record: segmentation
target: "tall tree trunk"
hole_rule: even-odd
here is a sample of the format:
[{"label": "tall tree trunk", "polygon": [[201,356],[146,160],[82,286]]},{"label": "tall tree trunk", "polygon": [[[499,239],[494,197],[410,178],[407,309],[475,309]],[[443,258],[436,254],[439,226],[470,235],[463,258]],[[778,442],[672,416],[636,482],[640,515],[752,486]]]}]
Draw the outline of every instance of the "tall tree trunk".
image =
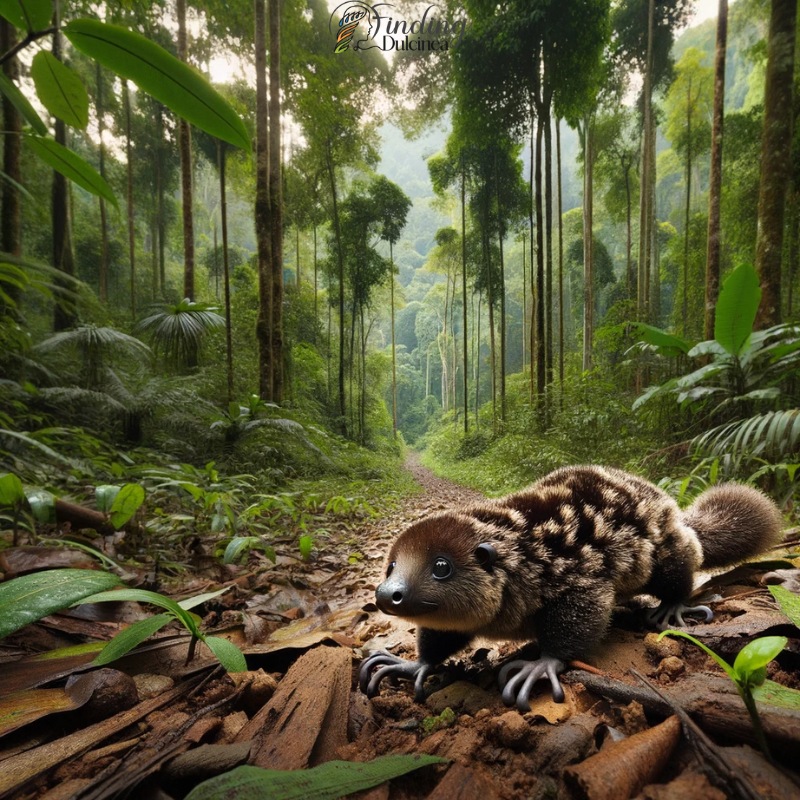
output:
[{"label": "tall tree trunk", "polygon": [[156,155],[156,178],[158,229],[158,279],[160,296],[164,296],[166,280],[165,276],[166,262],[166,227],[165,204],[164,155],[163,124],[163,108],[159,102],[157,106],[156,126],[157,124],[158,143]]},{"label": "tall tree trunk", "polygon": [[584,186],[583,209],[583,245],[584,267],[584,313],[582,370],[587,371],[592,368],[592,352],[594,325],[594,267],[593,260],[594,256],[593,239],[593,163],[594,159],[591,115],[587,113],[584,117]]},{"label": "tall tree trunk", "polygon": [[643,118],[640,213],[639,248],[637,278],[637,316],[640,321],[647,321],[647,311],[648,297],[646,288],[649,265],[650,235],[649,226],[651,215],[649,206],[651,197],[650,189],[652,165],[650,161],[651,150],[649,143],[652,127],[651,123],[652,111],[652,84],[655,0],[648,0],[648,26],[646,59],[642,92],[643,102]]},{"label": "tall tree trunk", "polygon": [[551,107],[551,100],[547,92],[544,103],[544,148],[545,170],[545,236],[546,240],[545,257],[545,338],[546,382],[548,386],[553,380],[553,286],[552,207],[553,203],[552,188],[552,158]]},{"label": "tall tree trunk", "polygon": [[[193,193],[192,189],[193,175],[191,127],[184,119],[179,119],[178,134],[181,168],[182,206],[184,250],[184,284],[183,291],[184,297],[194,300],[195,291],[195,264],[193,210]],[[178,55],[183,61],[188,63],[188,41],[186,27],[186,0],[177,0],[176,10],[178,25]]]},{"label": "tall tree trunk", "polygon": [[558,217],[558,281],[559,287],[558,291],[559,303],[559,372],[560,402],[563,409],[564,367],[564,306],[563,241],[563,208],[562,185],[561,147],[560,126],[560,119],[556,119],[556,126],[557,181],[558,185],[558,205],[557,209]]},{"label": "tall tree trunk", "polygon": [[761,163],[756,252],[756,267],[759,275],[762,297],[756,320],[756,328],[765,328],[779,323],[781,316],[781,267],[784,221],[785,199],[791,159],[794,57],[797,7],[797,0],[772,0],[769,32],[765,90],[764,124],[762,138]]},{"label": "tall tree trunk", "polygon": [[632,164],[628,161],[623,161],[623,171],[625,183],[626,199],[626,276],[627,298],[632,300],[633,294],[634,277],[632,255],[632,203],[631,180],[630,175]]},{"label": "tall tree trunk", "polygon": [[687,145],[686,150],[686,193],[684,215],[684,243],[682,309],[682,320],[683,332],[686,336],[688,325],[688,294],[689,268],[690,222],[691,193],[692,183],[692,100],[691,95],[692,81],[690,76],[688,91],[686,122]]},{"label": "tall tree trunk", "polygon": [[463,391],[464,433],[467,434],[469,429],[468,416],[468,343],[467,304],[467,260],[466,237],[466,181],[465,168],[462,160],[461,169],[461,229],[462,271],[463,339]]},{"label": "tall tree trunk", "polygon": [[316,344],[317,338],[318,310],[318,268],[317,245],[317,226],[315,222],[313,225],[313,258],[314,280],[314,333],[313,331],[314,344]]},{"label": "tall tree trunk", "polygon": [[340,420],[340,430],[343,435],[347,435],[346,414],[345,389],[344,315],[344,267],[343,248],[339,215],[335,171],[331,149],[331,143],[328,139],[326,143],[326,163],[330,184],[332,202],[334,234],[336,249],[338,280],[339,337],[338,384],[338,409]]},{"label": "tall tree trunk", "polygon": [[136,318],[136,270],[135,247],[134,203],[133,192],[133,161],[131,127],[131,108],[129,87],[127,81],[123,81],[123,99],[125,111],[125,123],[127,170],[127,208],[128,242],[130,273],[130,297],[132,320]]},{"label": "tall tree trunk", "polygon": [[534,217],[535,211],[535,164],[536,160],[535,147],[536,123],[533,104],[531,104],[530,125],[530,162],[529,183],[530,187],[529,208],[530,256],[529,260],[530,268],[530,314],[529,333],[530,371],[529,402],[533,405],[536,393],[535,391],[536,315],[535,264],[535,247],[534,243],[535,229]]},{"label": "tall tree trunk", "polygon": [[[61,173],[54,171],[52,187],[52,225],[53,267],[69,276],[74,276],[74,260],[71,237],[69,207],[69,196],[67,180]],[[73,301],[64,295],[56,297],[54,309],[53,327],[56,332],[73,327],[77,324],[77,312]],[[51,53],[61,61],[62,51],[61,35],[58,29],[60,22],[60,3],[56,0],[55,6],[56,30],[53,36]],[[66,147],[66,127],[63,121],[56,119],[55,126],[55,142]],[[63,281],[57,281],[62,286],[69,286]]]},{"label": "tall tree trunk", "polygon": [[269,0],[270,56],[269,79],[270,87],[269,114],[269,186],[271,219],[272,299],[271,345],[272,349],[272,400],[279,404],[283,398],[284,370],[283,335],[283,215],[281,157],[280,36],[282,0]]},{"label": "tall tree trunk", "polygon": [[[6,134],[3,140],[3,170],[10,180],[4,181],[0,187],[0,195],[2,199],[2,215],[0,215],[0,247],[3,252],[17,256],[21,256],[21,207],[19,193],[13,181],[19,184],[21,180],[21,135],[21,119],[13,104],[4,96],[2,100],[3,123]],[[0,19],[0,50],[7,53],[16,43],[16,31],[13,25],[4,19]],[[3,64],[3,72],[10,81],[17,81],[19,74],[19,63],[16,57],[12,57]],[[7,283],[5,290],[13,304],[19,299],[19,290]],[[4,310],[6,304],[0,300],[0,311]]]},{"label": "tall tree trunk", "polygon": [[728,0],[719,0],[717,23],[714,72],[715,80],[712,126],[712,137],[709,184],[709,201],[705,291],[704,337],[707,341],[714,338],[715,318],[715,308],[719,292],[721,243],[720,238],[722,167],[724,110],[726,52],[727,46]]},{"label": "tall tree trunk", "polygon": [[527,360],[527,337],[528,333],[527,328],[527,274],[526,253],[527,243],[525,230],[522,233],[522,284],[522,338],[521,342],[522,352],[522,369],[524,370]]},{"label": "tall tree trunk", "polygon": [[[104,197],[99,197],[99,202],[101,237],[101,252],[99,274],[99,300],[105,305],[108,301],[109,246],[107,216],[105,201]],[[96,93],[95,101],[98,129],[99,170],[101,177],[106,178],[105,155],[105,146],[103,138],[105,127],[105,113],[102,69],[98,61],[95,69]]]},{"label": "tall tree trunk", "polygon": [[536,381],[539,409],[543,410],[544,395],[546,383],[545,294],[544,234],[543,211],[542,183],[543,133],[544,121],[540,110],[537,116],[535,168],[535,191],[536,237],[537,246],[536,261],[536,357],[537,366]]},{"label": "tall tree trunk", "polygon": [[261,398],[267,401],[273,401],[271,336],[273,307],[272,302],[271,230],[270,223],[268,114],[267,91],[266,18],[265,0],[254,0],[256,91],[256,175],[255,226],[257,250],[259,290],[259,309],[256,327],[256,333],[259,349],[259,390]]},{"label": "tall tree trunk", "polygon": [[389,241],[390,257],[390,276],[389,276],[390,288],[391,339],[392,365],[392,408],[393,434],[396,439],[397,433],[397,388],[396,365],[395,321],[395,311],[394,294],[395,274],[393,258],[393,244],[391,240]]},{"label": "tall tree trunk", "polygon": [[487,273],[487,294],[490,347],[490,368],[492,409],[493,431],[496,431],[497,413],[496,358],[496,344],[494,314],[494,301],[492,284],[490,246],[488,234],[485,230],[482,236],[485,262]]},{"label": "tall tree trunk", "polygon": [[496,154],[495,150],[495,180],[498,226],[499,263],[500,271],[500,407],[500,416],[502,423],[506,422],[506,360],[506,293],[504,259],[504,223]]},{"label": "tall tree trunk", "polygon": [[223,278],[225,313],[227,395],[228,403],[233,402],[235,395],[232,344],[232,326],[228,240],[226,185],[226,144],[217,139],[217,153],[219,180],[220,208],[223,260]]}]

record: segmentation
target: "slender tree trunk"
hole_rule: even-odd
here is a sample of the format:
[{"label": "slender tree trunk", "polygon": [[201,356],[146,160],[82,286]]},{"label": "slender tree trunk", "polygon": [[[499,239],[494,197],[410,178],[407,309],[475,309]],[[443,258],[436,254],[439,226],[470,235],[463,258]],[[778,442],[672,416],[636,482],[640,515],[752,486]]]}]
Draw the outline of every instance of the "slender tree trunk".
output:
[{"label": "slender tree trunk", "polygon": [[[182,204],[184,251],[184,297],[193,300],[195,293],[195,264],[193,210],[193,174],[191,129],[188,122],[180,118],[178,125],[178,133],[181,168]],[[176,10],[178,25],[178,55],[184,62],[188,62],[188,41],[186,27],[186,0],[177,0]]]},{"label": "slender tree trunk", "polygon": [[691,96],[692,82],[690,76],[689,83],[689,89],[687,106],[686,125],[687,144],[686,151],[686,194],[684,216],[684,251],[682,305],[682,322],[684,336],[687,332],[688,324],[688,298],[689,264],[690,224],[691,191],[692,185],[692,126],[691,121],[692,103]]},{"label": "slender tree trunk", "polygon": [[547,93],[544,105],[544,148],[545,170],[545,226],[546,238],[545,261],[545,338],[546,382],[549,386],[553,381],[553,281],[552,208],[553,204],[552,181],[552,146],[551,115],[550,111],[551,101]]},{"label": "slender tree trunk", "polygon": [[558,217],[558,279],[559,287],[558,291],[559,301],[559,370],[560,402],[563,409],[564,367],[564,312],[565,306],[564,302],[563,247],[563,212],[562,181],[560,119],[556,119],[557,180],[558,186],[558,205],[557,209]]},{"label": "slender tree trunk", "polygon": [[506,421],[506,333],[506,296],[503,241],[504,237],[504,224],[502,204],[497,167],[497,159],[495,150],[495,180],[498,226],[499,263],[500,271],[500,396],[500,416],[502,423]]},{"label": "slender tree trunk", "polygon": [[[52,222],[53,266],[58,270],[69,276],[74,276],[74,260],[71,237],[69,206],[69,196],[67,180],[61,173],[54,171],[52,187]],[[77,312],[73,301],[64,296],[58,296],[55,301],[53,327],[56,332],[73,327],[77,324]],[[53,35],[52,55],[61,61],[62,51],[61,35],[59,31],[60,4],[57,0],[55,4],[56,31]],[[63,121],[56,119],[55,126],[55,142],[66,147],[66,127]],[[66,286],[65,281],[58,281],[59,285]]]},{"label": "slender tree trunk", "polygon": [[271,330],[273,322],[271,229],[269,185],[269,159],[266,40],[266,9],[265,0],[254,0],[256,88],[256,173],[255,228],[258,259],[259,305],[256,333],[259,349],[259,390],[261,398],[267,401],[273,401]]},{"label": "slender tree trunk", "polygon": [[725,83],[725,73],[727,41],[728,0],[719,0],[717,23],[714,73],[715,81],[712,126],[712,136],[709,187],[709,210],[705,286],[704,339],[709,340],[714,338],[715,316],[715,308],[719,292],[721,243],[720,238],[722,167]]},{"label": "slender tree trunk", "polygon": [[786,190],[791,160],[794,58],[797,8],[797,0],[772,0],[769,32],[765,90],[765,101],[757,227],[756,266],[759,276],[762,296],[755,326],[760,329],[779,324],[781,317],[781,268]]},{"label": "slender tree trunk", "polygon": [[269,79],[270,87],[269,114],[269,186],[271,219],[272,299],[271,343],[272,351],[272,400],[277,403],[282,402],[284,377],[283,328],[283,213],[281,159],[280,38],[282,0],[269,0],[270,53]]},{"label": "slender tree trunk", "polygon": [[343,248],[339,215],[335,174],[330,140],[326,144],[326,163],[330,184],[332,202],[334,235],[336,247],[338,278],[339,339],[338,382],[338,408],[342,435],[347,435],[345,392],[344,314],[344,267]]},{"label": "slender tree trunk", "polygon": [[646,287],[649,264],[649,254],[650,234],[649,230],[650,212],[650,195],[651,172],[649,138],[651,134],[653,53],[655,0],[648,0],[648,21],[647,48],[643,90],[643,122],[640,209],[640,219],[637,292],[637,312],[640,321],[647,321],[647,297]]},{"label": "slender tree trunk", "polygon": [[296,287],[299,292],[300,289],[301,276],[300,272],[301,270],[300,257],[300,231],[299,226],[295,226],[295,250],[296,272]]},{"label": "slender tree trunk", "polygon": [[530,187],[529,210],[530,252],[530,297],[531,295],[529,332],[530,350],[530,375],[529,400],[532,406],[536,395],[535,389],[536,332],[536,304],[535,271],[534,261],[535,255],[534,237],[536,228],[534,223],[535,205],[535,147],[536,123],[533,104],[531,104],[531,112],[530,123],[531,127],[530,146],[530,166],[529,181]]},{"label": "slender tree trunk", "polygon": [[543,411],[544,396],[546,384],[546,347],[545,328],[546,324],[545,305],[545,265],[542,181],[543,137],[544,120],[540,110],[537,119],[536,141],[535,176],[536,237],[537,247],[536,272],[536,355],[537,367],[536,384],[539,406],[539,410]]},{"label": "slender tree trunk", "polygon": [[391,339],[392,365],[392,406],[393,434],[396,439],[397,433],[397,388],[396,365],[395,321],[395,311],[394,294],[395,274],[393,258],[393,244],[391,240],[389,241],[390,257],[390,274],[389,278],[390,288]]},{"label": "slender tree trunk", "polygon": [[226,144],[217,139],[217,151],[219,182],[221,229],[223,257],[223,280],[226,324],[226,362],[227,384],[227,398],[229,403],[233,401],[235,395],[232,343],[232,327],[228,241],[226,186]]},{"label": "slender tree trunk", "polygon": [[632,166],[630,161],[623,162],[623,170],[625,183],[626,199],[626,276],[627,296],[628,300],[633,298],[633,291],[634,277],[632,255],[632,198],[630,174]]},{"label": "slender tree trunk", "polygon": [[158,137],[158,143],[156,155],[156,177],[158,228],[158,277],[160,296],[164,296],[166,280],[165,276],[166,236],[165,195],[164,164],[163,107],[158,103],[156,120]]},{"label": "slender tree trunk", "polygon": [[318,317],[318,269],[317,246],[317,226],[315,222],[313,225],[313,258],[314,280],[314,342],[316,345]]},{"label": "slender tree trunk", "polygon": [[473,361],[475,365],[475,411],[476,429],[480,427],[479,422],[479,413],[480,371],[480,340],[481,318],[481,311],[482,295],[479,293],[478,301],[476,333],[476,350]]},{"label": "slender tree trunk", "polygon": [[131,108],[129,87],[127,81],[123,81],[123,100],[125,112],[126,151],[127,165],[127,208],[128,242],[130,273],[130,298],[132,319],[136,319],[136,270],[135,247],[134,203],[133,190],[133,160],[131,126]]},{"label": "slender tree trunk", "polygon": [[592,368],[592,352],[594,325],[594,269],[593,259],[594,255],[593,240],[593,163],[594,159],[591,115],[587,113],[584,117],[584,185],[583,212],[584,300],[583,348],[582,369],[586,372]]},{"label": "slender tree trunk", "polygon": [[[21,183],[21,119],[13,104],[4,96],[2,100],[3,123],[6,134],[3,138],[3,171],[10,180],[3,181],[0,187],[0,196],[2,200],[2,215],[0,215],[0,247],[3,252],[18,256],[22,254],[21,229],[21,208],[19,192],[12,182]],[[5,53],[16,44],[16,31],[13,25],[4,19],[0,19],[0,50]],[[12,57],[3,64],[3,72],[8,80],[15,81],[19,78],[19,63],[16,57]],[[4,289],[13,304],[18,301],[20,293],[13,285],[7,284]],[[0,316],[6,310],[7,304],[0,300]]]},{"label": "slender tree trunk", "polygon": [[468,345],[467,294],[467,260],[466,237],[466,178],[464,165],[462,161],[461,170],[461,229],[462,271],[463,339],[463,389],[464,435],[468,433],[469,426],[468,419]]},{"label": "slender tree trunk", "polygon": [[523,283],[522,292],[522,369],[524,370],[527,360],[526,347],[527,349],[527,274],[526,253],[527,243],[526,238],[526,234],[523,230],[522,237],[522,279]]},{"label": "slender tree trunk", "polygon": [[150,219],[150,234],[151,276],[151,301],[155,302],[159,294],[158,275],[158,230],[157,205],[157,191],[151,192],[151,207],[153,210]]},{"label": "slender tree trunk", "polygon": [[[101,253],[99,275],[99,298],[102,304],[107,304],[108,300],[109,243],[108,238],[107,212],[104,198],[99,197],[100,224],[101,232]],[[105,127],[105,113],[102,69],[98,61],[95,69],[96,89],[96,96],[95,100],[99,143],[98,147],[99,157],[99,172],[102,178],[106,179],[105,154],[105,146],[103,138]]]},{"label": "slender tree trunk", "polygon": [[487,283],[487,294],[490,347],[490,367],[493,428],[496,432],[497,412],[496,349],[495,327],[494,318],[494,302],[491,272],[491,267],[490,244],[488,239],[488,235],[484,230],[483,235],[483,245],[484,255],[488,278]]}]

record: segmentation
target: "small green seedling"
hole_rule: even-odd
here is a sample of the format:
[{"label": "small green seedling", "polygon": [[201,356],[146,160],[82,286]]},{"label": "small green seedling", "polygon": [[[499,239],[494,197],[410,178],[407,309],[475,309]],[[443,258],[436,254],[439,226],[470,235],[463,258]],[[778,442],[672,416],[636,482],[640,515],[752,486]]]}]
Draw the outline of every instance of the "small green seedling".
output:
[{"label": "small green seedling", "polygon": [[193,658],[197,641],[204,642],[228,672],[241,672],[247,669],[245,658],[236,645],[224,638],[204,635],[199,628],[200,619],[196,614],[190,613],[190,609],[220,595],[230,587],[217,591],[203,594],[178,602],[155,592],[137,589],[124,589],[105,591],[82,598],[76,605],[86,603],[128,601],[148,603],[163,608],[165,612],[134,623],[111,639],[94,661],[95,665],[105,665],[121,657],[174,619],[178,620],[192,635],[187,660],[187,664]]},{"label": "small green seedling", "polygon": [[766,679],[766,666],[787,646],[788,638],[779,636],[763,637],[752,640],[739,651],[732,666],[699,640],[687,633],[675,630],[667,630],[660,634],[659,641],[665,634],[685,638],[700,648],[718,664],[735,684],[744,702],[750,716],[757,742],[762,752],[767,758],[771,758],[752,690],[763,684]]}]

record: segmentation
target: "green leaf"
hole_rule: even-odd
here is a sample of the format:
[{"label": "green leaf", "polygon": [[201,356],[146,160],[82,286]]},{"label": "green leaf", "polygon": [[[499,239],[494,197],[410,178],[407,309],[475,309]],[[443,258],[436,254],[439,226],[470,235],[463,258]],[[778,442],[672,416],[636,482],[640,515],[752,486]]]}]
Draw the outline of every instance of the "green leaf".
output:
[{"label": "green leaf", "polygon": [[715,661],[726,673],[735,683],[738,676],[733,668],[725,661],[704,644],[694,637],[687,633],[675,630],[667,630],[658,635],[658,641],[666,635],[676,636],[687,639],[701,649]]},{"label": "green leaf", "polygon": [[715,339],[730,355],[738,356],[744,348],[751,334],[761,297],[758,275],[752,265],[742,264],[734,270],[725,281],[720,292],[715,314]]},{"label": "green leaf", "polygon": [[36,133],[43,136],[47,134],[47,127],[29,101],[22,93],[13,81],[10,80],[4,73],[0,72],[0,92],[10,101],[17,111],[31,126]]},{"label": "green leaf", "polygon": [[34,82],[37,94],[42,103],[49,112],[71,126],[83,130],[88,126],[88,95],[84,86],[78,75],[49,52],[42,50],[37,53],[31,64],[31,76]]},{"label": "green leaf", "polygon": [[30,491],[26,493],[28,503],[35,520],[40,523],[47,524],[54,522],[56,518],[55,513],[55,499],[52,493],[42,489]]},{"label": "green leaf", "polygon": [[251,141],[243,122],[226,100],[197,72],[142,35],[118,26],[91,19],[77,19],[70,22],[64,29],[65,35],[76,48],[124,78],[131,80],[141,89],[154,97],[180,116],[210,134],[246,151],[251,150]]},{"label": "green leaf", "polygon": [[265,769],[249,766],[241,766],[197,785],[187,796],[185,800],[218,800],[224,796],[238,800],[260,800],[265,797],[274,800],[329,800],[373,787],[422,767],[448,762],[439,756],[418,755],[387,755],[362,764],[340,761],[330,761],[313,768],[293,771]]},{"label": "green leaf", "polygon": [[118,209],[118,204],[115,196],[109,185],[95,169],[83,159],[68,149],[49,138],[30,135],[25,137],[25,141],[39,158],[56,170],[92,194],[103,197]]},{"label": "green leaf", "polygon": [[765,680],[761,685],[753,689],[752,696],[760,703],[764,703],[796,711],[800,711],[800,690],[789,688],[770,680]]},{"label": "green leaf", "polygon": [[[740,677],[745,677],[763,669],[768,664],[786,647],[788,641],[787,637],[773,636],[754,639],[742,648],[737,655],[733,665],[734,670]],[[762,677],[760,682],[764,682]]]},{"label": "green leaf", "polygon": [[59,569],[40,572],[15,578],[0,585],[0,639],[32,622],[54,612],[83,601],[83,598],[120,584],[119,579],[113,574],[92,570]]},{"label": "green leaf", "polygon": [[243,672],[247,670],[247,666],[245,658],[241,651],[230,641],[221,637],[207,636],[203,640],[208,647],[209,647],[226,671],[230,673]]},{"label": "green leaf", "polygon": [[143,487],[138,484],[129,483],[124,485],[114,499],[110,511],[110,520],[113,527],[117,530],[121,528],[131,519],[141,506],[145,498],[145,492]]},{"label": "green leaf", "polygon": [[0,0],[0,14],[21,30],[28,31],[39,31],[47,29],[51,23],[53,11],[51,0]]},{"label": "green leaf", "polygon": [[238,536],[231,539],[225,549],[223,556],[223,563],[228,564],[235,563],[241,554],[246,549],[251,549],[260,543],[259,537],[249,536]]},{"label": "green leaf", "polygon": [[136,622],[123,630],[107,643],[92,663],[98,667],[112,662],[124,655],[169,623],[174,620],[174,615],[165,612]]},{"label": "green leaf", "polygon": [[5,473],[0,476],[0,507],[15,507],[25,501],[26,497],[21,481],[14,473]]},{"label": "green leaf", "polygon": [[233,586],[228,586],[221,589],[211,592],[204,593],[179,601],[178,605],[184,610],[188,610],[217,597],[229,590]]},{"label": "green leaf", "polygon": [[95,502],[98,510],[104,513],[110,512],[113,501],[120,492],[120,487],[115,485],[99,485],[95,487]]},{"label": "green leaf", "polygon": [[780,607],[781,611],[787,616],[796,627],[800,628],[800,596],[780,586],[770,585],[768,588]]},{"label": "green leaf", "polygon": [[652,326],[640,322],[635,329],[641,340],[658,348],[667,351],[667,354],[672,355],[672,351],[677,351],[688,354],[690,347],[689,343],[682,338]]},{"label": "green leaf", "polygon": [[304,535],[300,536],[298,541],[298,545],[301,557],[304,561],[308,561],[312,552],[313,544],[313,540],[311,536],[305,533]]}]

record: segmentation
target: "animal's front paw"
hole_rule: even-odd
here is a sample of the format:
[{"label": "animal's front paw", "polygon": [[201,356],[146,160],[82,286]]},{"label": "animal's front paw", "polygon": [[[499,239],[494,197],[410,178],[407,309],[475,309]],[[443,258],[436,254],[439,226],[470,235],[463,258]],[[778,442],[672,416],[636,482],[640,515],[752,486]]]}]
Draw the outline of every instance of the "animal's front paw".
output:
[{"label": "animal's front paw", "polygon": [[417,661],[404,660],[385,651],[378,651],[369,655],[363,662],[359,670],[359,686],[361,691],[371,698],[378,694],[381,681],[386,677],[400,677],[414,681],[415,698],[416,702],[423,702],[425,698],[423,686],[426,678],[430,672],[432,665]]},{"label": "animal's front paw", "polygon": [[710,622],[714,616],[713,611],[706,605],[689,606],[681,602],[673,603],[661,602],[659,606],[648,611],[646,615],[647,622],[661,630],[665,630],[674,627],[686,627],[684,615],[695,614],[702,614],[705,622]]},{"label": "animal's front paw", "polygon": [[[532,661],[524,660],[515,660],[505,665],[500,671],[499,678],[503,701],[507,705],[515,704],[519,711],[525,712],[530,710],[530,694],[535,683],[539,680],[546,677],[550,682],[554,701],[560,703],[564,701],[564,692],[557,675],[565,670],[565,663],[557,658],[549,656],[543,654],[540,658]],[[519,671],[509,679],[509,673],[515,670]]]}]

